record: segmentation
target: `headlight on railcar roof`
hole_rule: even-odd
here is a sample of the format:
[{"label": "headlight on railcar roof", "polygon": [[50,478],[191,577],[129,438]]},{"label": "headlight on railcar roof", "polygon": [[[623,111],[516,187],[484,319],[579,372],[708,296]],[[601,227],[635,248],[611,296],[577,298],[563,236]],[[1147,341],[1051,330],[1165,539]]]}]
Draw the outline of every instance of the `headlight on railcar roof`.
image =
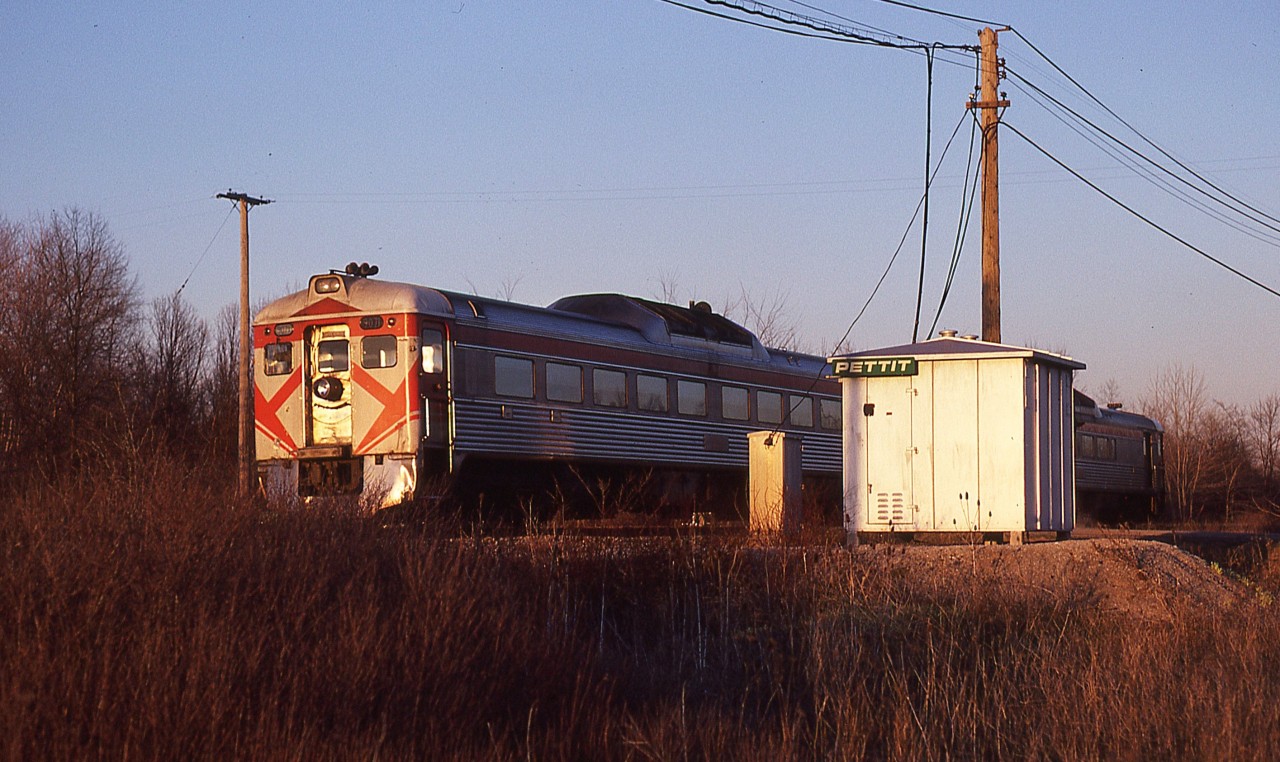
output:
[{"label": "headlight on railcar roof", "polygon": [[322,294],[334,293],[341,290],[341,280],[335,276],[329,276],[316,279],[314,288],[317,294]]}]

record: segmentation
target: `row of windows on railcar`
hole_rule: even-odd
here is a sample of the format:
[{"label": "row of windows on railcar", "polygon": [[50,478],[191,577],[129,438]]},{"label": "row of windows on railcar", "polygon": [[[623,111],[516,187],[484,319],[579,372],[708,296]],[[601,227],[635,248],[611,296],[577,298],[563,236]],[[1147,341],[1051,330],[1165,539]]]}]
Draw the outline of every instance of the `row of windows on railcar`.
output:
[{"label": "row of windows on railcar", "polygon": [[[397,338],[393,335],[374,335],[361,338],[360,362],[363,368],[371,369],[395,367],[397,360]],[[349,370],[349,338],[321,340],[317,345],[318,371],[322,373],[344,372]],[[294,364],[292,342],[276,342],[263,346],[264,373],[269,376],[291,374]]]},{"label": "row of windows on railcar", "polygon": [[[672,391],[675,412],[687,416],[704,417],[708,415],[707,383],[686,379],[674,379],[636,371],[634,375],[635,408],[641,411],[665,413],[672,411]],[[813,398],[803,395],[784,395],[779,392],[758,389],[755,394],[755,420],[762,424],[781,424],[786,413],[789,425],[804,428],[814,428]],[[534,399],[537,368],[531,359],[497,355],[494,359],[494,390],[497,395],[516,398]],[[542,368],[545,396],[548,401],[580,404],[585,401],[583,367],[574,364],[546,361]],[[598,407],[629,408],[631,398],[627,372],[603,368],[591,368],[591,402]],[[721,417],[726,420],[752,421],[752,391],[745,387],[721,385]],[[838,400],[819,399],[819,427],[838,432],[841,427],[841,406]]]},{"label": "row of windows on railcar", "polygon": [[[367,369],[390,368],[397,364],[397,336],[389,335],[369,335],[360,340],[361,366]],[[349,358],[348,339],[329,339],[318,342],[319,372],[344,372],[349,369]],[[275,342],[264,346],[264,371],[267,376],[288,375],[293,370],[293,342]],[[443,370],[443,336],[439,330],[425,328],[422,332],[422,371],[428,373],[437,373]]]},{"label": "row of windows on railcar", "polygon": [[1079,457],[1103,460],[1116,460],[1116,442],[1115,438],[1084,433],[1079,433],[1077,447]]}]

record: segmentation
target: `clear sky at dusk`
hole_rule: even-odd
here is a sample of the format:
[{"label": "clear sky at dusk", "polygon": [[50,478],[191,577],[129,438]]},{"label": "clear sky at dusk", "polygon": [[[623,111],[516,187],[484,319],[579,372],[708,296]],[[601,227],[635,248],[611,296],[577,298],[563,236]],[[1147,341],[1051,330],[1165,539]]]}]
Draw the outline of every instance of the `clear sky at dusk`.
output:
[{"label": "clear sky at dusk", "polygon": [[[810,352],[826,353],[862,307],[902,237],[923,190],[927,65],[921,53],[784,35],[650,0],[585,2],[265,3],[53,3],[16,0],[0,5],[0,215],[16,220],[72,206],[99,213],[124,246],[147,299],[172,292],[191,276],[184,293],[206,317],[237,299],[239,242],[231,205],[213,196],[230,188],[276,201],[251,213],[254,300],[300,288],[309,275],[356,260],[377,263],[385,278],[545,304],[570,293],[616,291],[654,298],[675,283],[680,299],[703,298],[718,306],[741,291],[766,299],[783,296]],[[1241,405],[1280,391],[1280,301],[1143,224],[1061,170],[1011,131],[1000,135],[1004,340],[1066,352],[1089,365],[1079,383],[1093,390],[1112,379],[1132,405],[1158,371],[1176,362],[1201,370],[1213,397]],[[1183,162],[1263,212],[1280,217],[1280,6],[1267,0],[1206,3],[1129,2],[1013,3],[935,1],[929,7],[1010,25],[1108,106]],[[1052,113],[1027,81],[1154,157],[1156,152],[1105,114],[1012,32],[1004,32],[999,47],[1011,71],[1006,122],[1140,212],[1196,246],[1280,290],[1280,232],[1253,225],[1243,232],[1172,196],[1094,147]],[[939,53],[933,69],[933,160],[961,123],[931,196],[921,335],[932,324],[951,259],[970,135],[964,104],[976,79],[972,53]],[[870,0],[774,1],[772,6],[816,17],[817,8],[915,40],[976,46],[979,25]],[[911,340],[921,252],[918,221],[880,291],[850,337],[859,350]],[[978,219],[976,213],[939,326],[977,333],[980,327]],[[689,5],[724,13],[726,7],[687,0]]]}]

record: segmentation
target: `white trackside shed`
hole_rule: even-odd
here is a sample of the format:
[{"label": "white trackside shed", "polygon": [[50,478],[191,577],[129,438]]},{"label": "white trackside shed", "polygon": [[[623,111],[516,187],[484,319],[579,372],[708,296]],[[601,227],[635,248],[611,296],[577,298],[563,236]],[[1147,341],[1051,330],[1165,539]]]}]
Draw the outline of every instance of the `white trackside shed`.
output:
[{"label": "white trackside shed", "polygon": [[947,331],[937,339],[829,358],[834,375],[842,381],[844,522],[851,543],[879,532],[997,532],[1020,538],[1028,531],[1071,532],[1075,523],[1073,448],[1073,372],[1086,366],[1070,358],[1038,350],[961,338]]}]

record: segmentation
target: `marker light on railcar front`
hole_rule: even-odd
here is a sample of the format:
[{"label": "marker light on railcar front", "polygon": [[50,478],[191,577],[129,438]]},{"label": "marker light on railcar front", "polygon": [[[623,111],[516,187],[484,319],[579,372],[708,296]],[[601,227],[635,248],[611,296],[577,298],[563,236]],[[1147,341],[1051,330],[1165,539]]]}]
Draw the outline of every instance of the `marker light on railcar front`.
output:
[{"label": "marker light on railcar front", "polygon": [[341,289],[341,281],[339,277],[335,276],[328,276],[315,279],[314,289],[317,294],[327,294],[339,292]]}]

